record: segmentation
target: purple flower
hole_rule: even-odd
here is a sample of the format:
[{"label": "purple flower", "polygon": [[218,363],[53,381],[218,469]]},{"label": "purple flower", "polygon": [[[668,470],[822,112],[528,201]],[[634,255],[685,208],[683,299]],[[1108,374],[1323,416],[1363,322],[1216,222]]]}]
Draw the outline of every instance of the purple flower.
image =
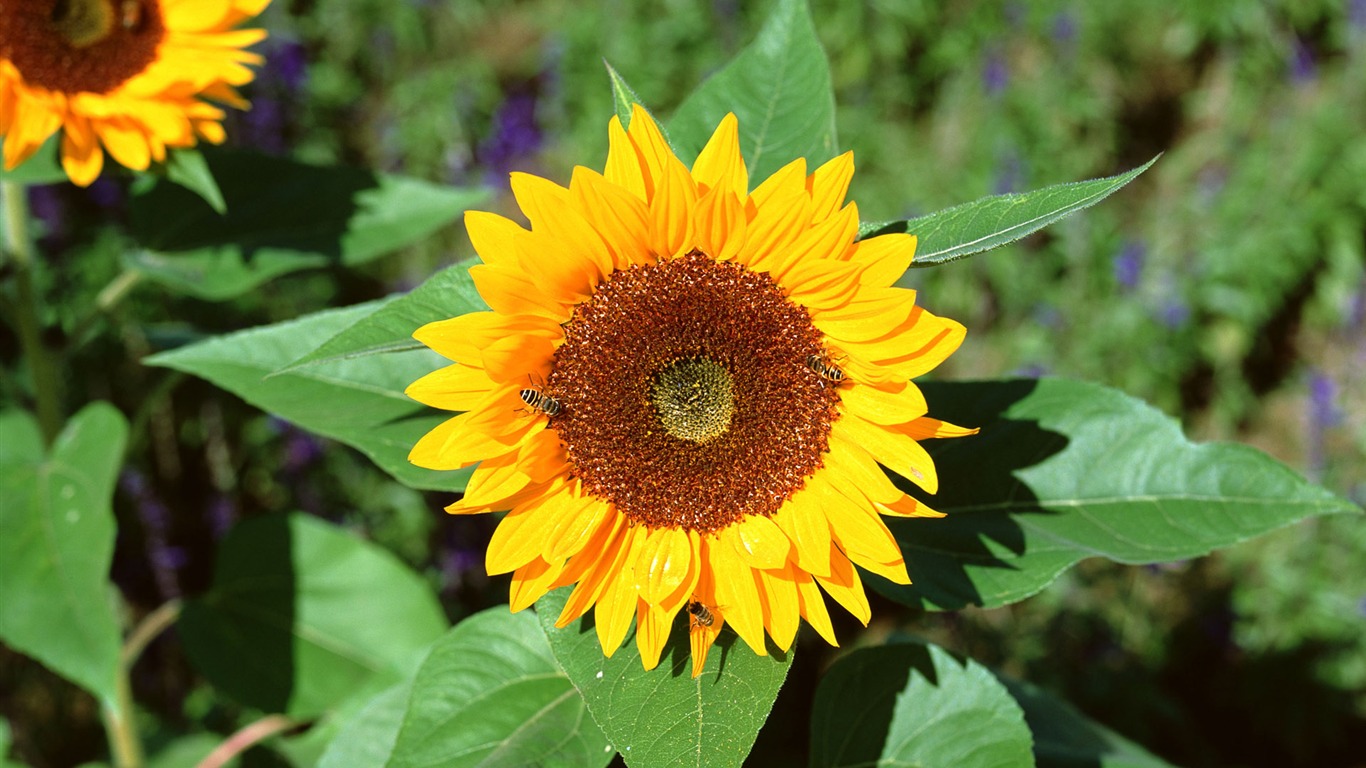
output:
[{"label": "purple flower", "polygon": [[1036,363],[1019,368],[1011,374],[1016,377],[1034,379],[1045,377],[1049,374],[1049,370],[1047,366]]},{"label": "purple flower", "polygon": [[1327,464],[1327,451],[1326,440],[1327,432],[1338,425],[1342,420],[1343,415],[1336,403],[1337,395],[1337,388],[1333,380],[1320,372],[1315,372],[1310,375],[1309,386],[1308,423],[1308,472],[1311,477],[1321,478]]},{"label": "purple flower", "polygon": [[1360,30],[1366,28],[1366,0],[1350,0],[1348,15],[1351,25]]},{"label": "purple flower", "polygon": [[994,49],[988,53],[983,67],[982,79],[984,88],[989,95],[996,96],[1005,90],[1009,81],[1009,73],[1006,60],[1000,51]]},{"label": "purple flower", "polygon": [[1000,158],[997,164],[996,177],[993,186],[994,194],[1000,195],[1014,192],[1021,186],[1021,182],[1024,175],[1023,162],[1019,154],[1013,151],[1006,151]]},{"label": "purple flower", "polygon": [[1294,83],[1302,85],[1313,81],[1317,74],[1317,67],[1311,50],[1297,37],[1294,41],[1289,62],[1291,79]]},{"label": "purple flower", "polygon": [[1113,267],[1115,280],[1124,291],[1132,291],[1138,286],[1142,275],[1146,252],[1146,246],[1140,241],[1128,241],[1114,258]]},{"label": "purple flower", "polygon": [[1172,297],[1163,303],[1158,312],[1157,318],[1162,324],[1170,329],[1175,330],[1184,326],[1189,319],[1191,314],[1189,306],[1180,297]]},{"label": "purple flower", "polygon": [[504,181],[509,173],[528,157],[536,153],[542,147],[544,136],[537,119],[537,98],[532,92],[514,92],[507,97],[493,117],[493,133],[480,148],[479,155],[495,183]]},{"label": "purple flower", "polygon": [[1062,11],[1055,15],[1053,20],[1051,34],[1057,44],[1066,48],[1071,48],[1076,41],[1078,29],[1075,16],[1069,11]]},{"label": "purple flower", "polygon": [[171,513],[155,494],[144,475],[135,469],[127,468],[120,474],[119,485],[123,492],[132,498],[134,507],[145,530],[145,548],[159,592],[164,599],[180,597],[181,592],[178,581],[178,571],[185,563],[187,558],[183,549],[170,545],[168,538],[171,521]]}]

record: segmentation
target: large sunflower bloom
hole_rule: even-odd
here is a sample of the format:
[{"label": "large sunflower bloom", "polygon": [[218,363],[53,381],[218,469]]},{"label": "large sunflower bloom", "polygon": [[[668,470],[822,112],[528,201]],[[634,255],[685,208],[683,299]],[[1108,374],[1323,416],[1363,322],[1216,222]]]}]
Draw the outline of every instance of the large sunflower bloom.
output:
[{"label": "large sunflower bloom", "polygon": [[12,169],[29,157],[55,132],[62,130],[62,167],[75,184],[87,186],[101,173],[105,151],[124,166],[140,171],[165,158],[167,148],[193,147],[199,137],[214,144],[223,142],[223,110],[203,98],[240,108],[248,106],[234,89],[254,78],[248,66],[262,63],[259,56],[242,49],[266,37],[264,30],[232,28],[261,12],[270,0],[3,0],[0,16],[0,136],[4,137],[4,168]]},{"label": "large sunflower bloom", "polygon": [[915,291],[891,287],[912,261],[916,238],[898,233],[855,242],[859,221],[855,204],[842,205],[854,166],[851,153],[833,159],[810,174],[799,158],[751,191],[733,114],[723,120],[690,171],[677,159],[646,111],[636,107],[628,131],[613,117],[605,174],[576,167],[568,189],[530,175],[512,174],[512,190],[532,229],[490,213],[467,213],[466,226],[483,263],[469,272],[491,309],[425,325],[414,336],[455,363],[415,381],[406,392],[421,403],[461,412],[419,440],[409,458],[419,466],[449,470],[479,462],[464,496],[447,511],[460,514],[509,509],[489,544],[486,567],[491,574],[512,572],[511,609],[522,610],[552,588],[576,584],[556,624],[563,627],[593,607],[600,644],[608,656],[620,646],[635,616],[637,643],[646,669],[656,666],[675,619],[686,611],[696,677],[722,626],[729,625],[757,654],[765,654],[765,632],[785,651],[794,639],[800,615],[831,644],[836,642],[821,590],[866,624],[871,614],[856,565],[901,584],[909,583],[902,553],[880,516],[939,516],[894,486],[879,464],[932,493],[938,488],[935,467],[918,440],[973,433],[926,416],[928,406],[911,379],[931,370],[960,345],[965,328],[915,306]]}]

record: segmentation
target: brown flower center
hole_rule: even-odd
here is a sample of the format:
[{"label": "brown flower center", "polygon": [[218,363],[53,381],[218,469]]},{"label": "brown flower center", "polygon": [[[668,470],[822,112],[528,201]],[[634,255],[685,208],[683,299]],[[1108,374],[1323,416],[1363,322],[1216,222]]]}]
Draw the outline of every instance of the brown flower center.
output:
[{"label": "brown flower center", "polygon": [[565,328],[565,342],[556,352],[548,385],[563,407],[550,421],[567,450],[572,471],[592,494],[612,502],[633,521],[653,527],[684,527],[708,534],[751,514],[771,515],[821,467],[838,401],[838,393],[807,364],[810,356],[824,353],[822,338],[805,309],[789,301],[769,276],[695,252],[683,257],[614,273],[577,309]]},{"label": "brown flower center", "polygon": [[165,31],[158,0],[0,0],[0,57],[11,61],[27,84],[69,94],[80,92],[107,93],[143,71],[156,59],[157,49]]}]

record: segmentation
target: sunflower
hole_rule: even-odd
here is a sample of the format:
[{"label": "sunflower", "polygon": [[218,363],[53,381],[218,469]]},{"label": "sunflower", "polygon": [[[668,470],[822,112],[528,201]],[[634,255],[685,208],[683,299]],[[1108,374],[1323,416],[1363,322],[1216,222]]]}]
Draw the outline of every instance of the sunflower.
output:
[{"label": "sunflower", "polygon": [[490,213],[468,212],[466,226],[482,262],[469,273],[491,309],[424,325],[414,337],[456,363],[425,376],[407,388],[411,398],[438,408],[460,412],[420,439],[409,456],[417,466],[448,470],[478,463],[463,498],[446,509],[455,515],[508,509],[486,552],[489,574],[512,573],[511,610],[523,610],[552,588],[576,585],[556,623],[562,627],[593,609],[599,643],[609,656],[622,644],[634,616],[637,644],[646,670],[655,667],[677,616],[686,611],[695,678],[722,628],[728,625],[758,654],[766,654],[765,634],[786,651],[803,617],[829,643],[836,643],[822,591],[866,624],[871,613],[856,565],[896,583],[909,583],[902,553],[880,516],[940,517],[895,486],[882,466],[933,494],[938,486],[933,462],[918,440],[975,433],[929,417],[922,393],[910,380],[934,368],[961,344],[965,328],[916,306],[914,291],[892,287],[914,257],[915,237],[895,233],[857,241],[857,206],[842,205],[853,171],[852,153],[836,157],[809,174],[802,158],[790,163],[751,191],[733,114],[724,118],[689,172],[648,114],[636,106],[627,130],[613,117],[605,173],[577,167],[567,188],[528,174],[512,174],[512,191],[531,228]]},{"label": "sunflower", "polygon": [[65,173],[78,185],[87,186],[101,173],[104,149],[122,166],[144,171],[152,161],[164,161],[167,148],[193,147],[199,137],[215,144],[224,141],[223,110],[200,97],[243,109],[249,105],[233,90],[254,78],[247,65],[259,65],[262,57],[242,49],[266,37],[264,30],[232,28],[263,10],[270,0],[4,0],[0,21],[0,137],[4,137],[4,167],[11,170],[32,155],[52,134],[62,129],[61,157]]}]

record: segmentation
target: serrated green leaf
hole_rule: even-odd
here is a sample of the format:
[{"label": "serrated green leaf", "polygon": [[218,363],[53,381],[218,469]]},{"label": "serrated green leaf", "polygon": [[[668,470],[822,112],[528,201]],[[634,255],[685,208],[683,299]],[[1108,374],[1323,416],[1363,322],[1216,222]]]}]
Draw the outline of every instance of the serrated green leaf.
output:
[{"label": "serrated green leaf", "polygon": [[624,129],[629,127],[632,109],[632,105],[637,104],[645,108],[645,103],[611,64],[604,60],[604,64],[607,70],[612,91],[615,112]]},{"label": "serrated green leaf", "polygon": [[7,445],[0,457],[0,574],[0,639],[95,695],[105,706],[114,706],[121,633],[111,600],[109,573],[116,533],[111,500],[127,437],[127,421],[117,409],[101,401],[86,406],[67,423],[45,458],[31,417],[8,414],[0,421]]},{"label": "serrated green leaf", "polygon": [[1095,204],[1117,191],[1153,165],[1159,157],[1155,157],[1142,166],[1116,176],[1080,182],[1059,184],[1028,192],[988,197],[909,220],[860,224],[860,239],[882,234],[906,232],[918,236],[917,248],[912,267],[936,266],[1016,241],[1076,212]]},{"label": "serrated green leaf", "polygon": [[553,626],[573,588],[567,587],[549,593],[536,603],[537,614],[558,662],[583,697],[595,720],[628,765],[645,767],[741,765],[771,709],[790,666],[792,654],[768,645],[769,656],[757,656],[732,631],[723,631],[709,655],[701,676],[692,680],[686,614],[682,612],[655,670],[644,671],[633,632],[611,658],[604,658],[590,614],[562,629]]},{"label": "serrated green leaf", "polygon": [[607,765],[615,752],[585,709],[584,702],[557,663],[536,620],[526,613],[510,614],[505,606],[470,616],[445,635],[434,647],[414,679],[393,751],[385,765],[389,768],[456,768],[460,766],[564,766],[572,768]]},{"label": "serrated green leaf", "polygon": [[273,375],[391,302],[393,298],[314,314],[299,319],[218,337],[146,358],[146,364],[168,367],[204,378],[258,407],[316,433],[340,441],[363,452],[393,477],[415,489],[462,491],[472,469],[441,472],[415,467],[406,458],[416,440],[449,417],[408,399],[402,392],[412,381],[444,364],[442,358],[422,348],[385,355],[322,362],[279,375]]},{"label": "serrated green leaf", "polygon": [[[14,182],[26,185],[38,185],[65,182],[68,178],[60,163],[59,149],[62,132],[58,131],[51,137],[27,160],[12,170],[5,170],[0,163],[0,181]],[[0,153],[3,153],[4,137],[0,137]]]},{"label": "serrated green leaf", "polygon": [[358,265],[418,241],[458,218],[465,210],[487,198],[487,190],[444,187],[413,179],[341,167],[319,167],[249,152],[220,150],[203,155],[228,207],[226,215],[219,214],[197,194],[162,178],[133,198],[130,208],[133,234],[144,249],[127,255],[125,265],[172,288],[203,299],[218,301],[236,297],[277,276],[294,271],[333,264]]},{"label": "serrated green leaf", "polygon": [[300,716],[315,716],[377,680],[399,681],[418,667],[428,646],[447,629],[444,614],[427,584],[387,551],[320,520],[300,514],[249,519],[235,527],[221,545],[210,591],[186,602],[177,628],[190,661],[211,683],[244,704],[268,711]]},{"label": "serrated green leaf", "polygon": [[1009,691],[1023,710],[1026,722],[1033,734],[1033,752],[1039,768],[1174,768],[1170,764],[1149,753],[1139,746],[1087,718],[1066,702],[1030,684],[999,676],[1000,681]]},{"label": "serrated green leaf", "polygon": [[834,104],[829,65],[815,32],[805,0],[780,0],[754,41],[723,69],[708,79],[683,102],[669,124],[670,136],[681,159],[690,165],[727,112],[734,112],[739,120],[740,142],[751,180],[757,183],[797,157],[806,157],[809,170],[834,156],[837,147]]},{"label": "serrated green leaf", "polygon": [[1185,439],[1177,423],[1143,402],[1101,385],[1056,379],[924,384],[931,414],[955,424],[980,427],[982,434],[930,444],[941,481],[937,497],[914,493],[947,518],[889,520],[905,556],[913,585],[900,587],[870,576],[874,588],[897,601],[933,609],[957,609],[966,605],[997,606],[1021,600],[1039,591],[1077,561],[1098,556],[1129,564],[1154,563],[1196,557],[1313,515],[1353,511],[1357,508],[1251,447],[1233,444],[1194,444]]},{"label": "serrated green leaf", "polygon": [[300,368],[320,363],[352,359],[374,355],[425,349],[424,345],[414,339],[412,333],[426,323],[489,309],[475,288],[466,266],[454,266],[436,274],[408,294],[394,298],[385,305],[334,336],[316,349],[272,375],[288,373]]},{"label": "serrated green leaf", "polygon": [[165,174],[168,179],[197,194],[218,214],[222,215],[227,213],[227,204],[206,160],[201,151],[190,149],[180,149],[169,152],[165,167]]},{"label": "serrated green leaf", "polygon": [[902,643],[856,650],[835,663],[818,684],[813,708],[811,762],[812,768],[868,766],[952,766],[956,768],[1016,768],[1033,765],[1030,732],[1025,723],[1024,714],[1004,686],[985,667],[930,644]]}]

